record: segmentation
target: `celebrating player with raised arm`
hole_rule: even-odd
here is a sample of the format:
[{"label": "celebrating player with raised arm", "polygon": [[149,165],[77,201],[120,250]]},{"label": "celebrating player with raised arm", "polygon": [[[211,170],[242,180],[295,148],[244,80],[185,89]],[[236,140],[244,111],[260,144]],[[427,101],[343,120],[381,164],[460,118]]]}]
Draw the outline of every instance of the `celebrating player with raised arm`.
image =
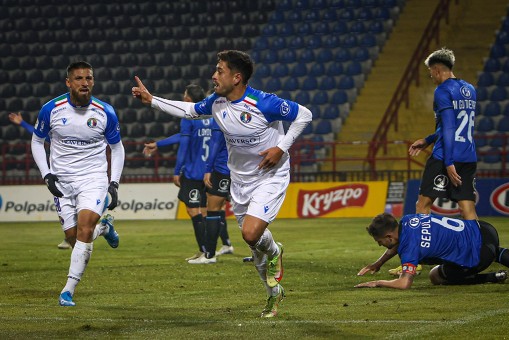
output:
[{"label": "celebrating player with raised arm", "polygon": [[[262,313],[262,317],[273,317],[277,315],[278,306],[285,294],[280,282],[283,276],[282,256],[283,248],[280,243],[276,243],[267,227],[275,218],[283,202],[290,179],[290,167],[288,150],[307,125],[312,119],[312,113],[306,108],[294,102],[248,87],[248,81],[253,72],[254,64],[249,55],[240,51],[228,50],[218,53],[218,61],[212,78],[214,85],[214,93],[197,104],[175,101],[152,96],[140,79],[136,77],[137,86],[133,87],[132,94],[146,104],[180,118],[194,119],[203,116],[212,116],[224,133],[228,151],[228,166],[231,172],[231,194],[233,211],[242,230],[242,236],[252,250],[255,265],[268,293],[267,303]],[[293,122],[285,135],[282,120]]]}]

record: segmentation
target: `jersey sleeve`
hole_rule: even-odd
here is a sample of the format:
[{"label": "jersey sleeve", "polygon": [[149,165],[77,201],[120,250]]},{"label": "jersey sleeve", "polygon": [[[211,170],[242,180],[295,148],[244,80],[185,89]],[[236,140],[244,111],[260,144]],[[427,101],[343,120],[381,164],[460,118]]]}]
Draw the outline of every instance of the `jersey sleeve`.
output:
[{"label": "jersey sleeve", "polygon": [[260,100],[256,103],[257,108],[261,111],[267,120],[267,121],[272,122],[277,120],[290,121],[294,121],[297,116],[299,109],[297,103],[289,100],[283,99],[274,94],[268,94],[260,91],[257,95],[260,95]]},{"label": "jersey sleeve", "polygon": [[50,114],[52,109],[49,105],[49,103],[42,107],[39,113],[33,132],[36,135],[41,138],[47,138],[50,130]]},{"label": "jersey sleeve", "polygon": [[119,123],[118,118],[112,106],[103,102],[104,106],[104,110],[106,114],[107,118],[105,133],[105,137],[109,145],[110,144],[114,144],[118,143],[121,139],[120,132],[120,127]]},{"label": "jersey sleeve", "polygon": [[398,253],[400,257],[403,270],[402,271],[412,274],[416,274],[415,273],[416,268],[419,263],[419,250],[420,246],[418,242],[419,242],[419,238],[412,235],[417,230],[421,229],[415,229],[401,227],[405,229],[405,230],[401,232],[400,239],[400,244],[398,248]]},{"label": "jersey sleeve", "polygon": [[180,132],[162,140],[156,142],[156,144],[158,147],[162,147],[166,146],[180,143],[181,136]]},{"label": "jersey sleeve", "polygon": [[192,132],[192,120],[183,119],[181,120],[180,135],[180,144],[177,153],[177,158],[174,173],[175,175],[179,175],[182,169],[186,162],[186,158],[188,153],[189,145],[190,140]]},{"label": "jersey sleeve", "polygon": [[214,93],[212,94],[201,101],[197,103],[195,103],[194,108],[197,114],[201,115],[205,115],[207,116],[212,115],[212,106],[214,102],[218,97],[218,95]]}]

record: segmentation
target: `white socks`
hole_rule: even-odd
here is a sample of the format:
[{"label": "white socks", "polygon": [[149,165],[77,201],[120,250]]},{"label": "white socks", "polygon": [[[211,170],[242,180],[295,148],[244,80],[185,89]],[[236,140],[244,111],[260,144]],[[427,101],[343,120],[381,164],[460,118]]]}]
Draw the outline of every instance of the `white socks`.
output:
[{"label": "white socks", "polygon": [[85,243],[81,241],[77,240],[72,252],[67,283],[61,292],[69,291],[74,296],[74,291],[82,276],[90,259],[93,248],[93,243]]},{"label": "white socks", "polygon": [[109,226],[100,223],[96,225],[96,226],[93,233],[93,239],[91,240],[95,240],[98,237],[106,234],[109,230]]},{"label": "white socks", "polygon": [[267,254],[268,258],[272,259],[279,254],[279,249],[276,243],[273,238],[272,234],[268,228],[266,228],[264,232],[255,246],[257,250],[263,253]]},{"label": "white socks", "polygon": [[266,273],[267,267],[267,263],[268,259],[272,259],[279,253],[279,249],[273,238],[271,232],[267,227],[262,235],[260,239],[254,247],[250,247],[252,251],[255,268],[256,268],[263,283],[266,289],[268,296],[274,296],[279,294],[279,285],[271,288],[267,284]]}]

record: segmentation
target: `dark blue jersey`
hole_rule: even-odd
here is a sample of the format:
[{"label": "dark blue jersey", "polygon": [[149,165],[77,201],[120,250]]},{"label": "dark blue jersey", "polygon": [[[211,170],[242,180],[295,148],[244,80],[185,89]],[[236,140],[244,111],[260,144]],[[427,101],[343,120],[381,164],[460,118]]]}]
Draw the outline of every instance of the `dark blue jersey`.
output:
[{"label": "dark blue jersey", "polygon": [[211,149],[209,157],[206,164],[206,172],[210,173],[214,171],[218,172],[225,175],[229,175],[230,171],[227,165],[228,159],[228,153],[225,139],[223,133],[217,123],[213,119],[212,124],[212,130]]},{"label": "dark blue jersey", "polygon": [[482,240],[479,226],[476,220],[462,220],[435,215],[421,214],[405,215],[400,222],[400,230],[398,252],[403,267],[411,268],[420,264],[438,264],[446,262],[455,264],[466,267],[474,267],[479,263]]},{"label": "dark blue jersey", "polygon": [[476,162],[477,158],[475,148],[475,144],[473,139],[476,102],[476,92],[474,87],[470,84],[463,80],[455,78],[449,78],[437,87],[434,94],[434,108],[436,124],[436,129],[435,134],[427,138],[428,142],[434,142],[433,155],[434,158],[444,161],[446,166],[452,165],[455,162]]},{"label": "dark blue jersey", "polygon": [[212,135],[211,129],[212,119],[208,117],[208,119],[195,120],[181,119],[180,144],[177,155],[177,163],[175,167],[175,175],[179,175],[182,171],[186,178],[194,180],[203,180],[205,172],[205,165],[210,153],[209,146],[210,139]]}]

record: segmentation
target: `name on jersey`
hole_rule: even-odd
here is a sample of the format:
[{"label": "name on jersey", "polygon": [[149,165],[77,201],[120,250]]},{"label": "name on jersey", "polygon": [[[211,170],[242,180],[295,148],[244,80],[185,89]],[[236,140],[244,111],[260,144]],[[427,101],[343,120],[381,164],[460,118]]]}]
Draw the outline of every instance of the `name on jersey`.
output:
[{"label": "name on jersey", "polygon": [[420,246],[423,248],[428,248],[430,247],[431,235],[431,222],[429,221],[425,220],[421,221],[421,241]]},{"label": "name on jersey", "polygon": [[197,132],[199,137],[210,137],[212,136],[211,129],[209,128],[200,128]]},{"label": "name on jersey", "polygon": [[475,110],[476,105],[476,101],[474,100],[453,100],[452,102],[455,110],[458,109],[470,109]]}]

